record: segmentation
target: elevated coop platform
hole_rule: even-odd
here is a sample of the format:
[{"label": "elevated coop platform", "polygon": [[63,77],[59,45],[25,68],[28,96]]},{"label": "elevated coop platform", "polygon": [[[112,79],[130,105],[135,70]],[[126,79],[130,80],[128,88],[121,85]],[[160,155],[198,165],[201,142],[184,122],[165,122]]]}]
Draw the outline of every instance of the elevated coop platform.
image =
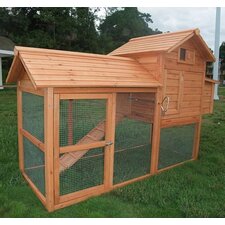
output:
[{"label": "elevated coop platform", "polygon": [[19,167],[25,179],[48,211],[53,211],[70,205],[148,177],[198,157],[201,122],[201,114],[213,113],[213,92],[216,81],[205,79],[205,66],[207,61],[213,61],[214,57],[199,33],[198,29],[149,36],[132,39],[124,45],[107,55],[102,55],[23,47],[15,47],[15,56],[7,79],[8,83],[17,81]]}]

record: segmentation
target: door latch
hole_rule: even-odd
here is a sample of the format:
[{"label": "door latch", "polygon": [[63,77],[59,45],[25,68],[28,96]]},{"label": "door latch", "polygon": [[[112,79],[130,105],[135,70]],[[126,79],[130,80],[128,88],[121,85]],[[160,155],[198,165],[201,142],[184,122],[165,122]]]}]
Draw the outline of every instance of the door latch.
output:
[{"label": "door latch", "polygon": [[109,146],[113,144],[113,142],[109,141],[110,142],[106,142],[106,146]]}]

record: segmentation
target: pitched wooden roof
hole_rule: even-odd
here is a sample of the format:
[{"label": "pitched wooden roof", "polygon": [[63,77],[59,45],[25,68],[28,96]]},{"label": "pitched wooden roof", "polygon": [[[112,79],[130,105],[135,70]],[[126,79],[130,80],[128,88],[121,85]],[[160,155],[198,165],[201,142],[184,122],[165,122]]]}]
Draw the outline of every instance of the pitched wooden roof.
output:
[{"label": "pitched wooden roof", "polygon": [[136,61],[129,58],[113,56],[74,52],[55,50],[42,49],[38,48],[15,47],[15,57],[7,78],[7,83],[16,82],[19,78],[20,73],[18,67],[23,66],[35,88],[44,87],[155,87],[160,86],[160,83],[156,80]]},{"label": "pitched wooden roof", "polygon": [[214,61],[215,59],[211,51],[203,39],[200,35],[200,33],[199,29],[190,29],[192,30],[187,30],[176,32],[166,33],[141,37],[135,38],[130,39],[129,42],[116,49],[110,53],[108,55],[127,56],[131,54],[132,54],[148,52],[157,52],[161,51],[170,52],[172,51],[180,45],[191,38],[193,38],[196,43],[198,47],[202,52],[203,56],[205,57],[207,61]]}]

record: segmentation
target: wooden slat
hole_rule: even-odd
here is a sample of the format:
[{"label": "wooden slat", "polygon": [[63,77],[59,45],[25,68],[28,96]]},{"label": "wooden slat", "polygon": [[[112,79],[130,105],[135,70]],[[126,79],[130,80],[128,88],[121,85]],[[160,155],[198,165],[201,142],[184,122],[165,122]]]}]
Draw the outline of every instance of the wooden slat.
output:
[{"label": "wooden slat", "polygon": [[110,96],[110,94],[90,94],[92,95],[88,94],[60,94],[60,99],[108,99]]},{"label": "wooden slat", "polygon": [[157,89],[158,88],[128,88],[92,88],[70,88],[72,87],[65,88],[61,87],[63,88],[54,88],[54,93],[64,94],[81,93],[116,93],[133,92],[131,93],[140,92],[155,93]]},{"label": "wooden slat", "polygon": [[150,172],[151,174],[155,174],[157,172],[158,168],[159,147],[160,139],[160,127],[161,115],[161,107],[160,105],[162,101],[162,96],[161,89],[158,89],[158,91],[155,96],[155,107],[153,123],[153,127],[152,142],[152,146],[151,161]]},{"label": "wooden slat", "polygon": [[115,136],[116,116],[116,95],[114,92],[111,97],[108,99],[107,110],[107,117],[106,122],[107,120],[106,127],[106,141],[108,142],[112,142],[112,145],[106,146],[105,150],[104,167],[104,182],[105,188],[106,190],[110,190],[112,188],[113,184],[114,161],[114,156],[115,140]]},{"label": "wooden slat", "polygon": [[201,124],[202,118],[200,117],[199,121],[196,125],[195,130],[194,142],[193,149],[193,153],[192,155],[193,159],[197,159],[198,158],[199,150],[200,140]]},{"label": "wooden slat", "polygon": [[62,147],[60,147],[60,154],[65,153],[79,151],[84,150],[88,150],[93,148],[97,148],[104,147],[106,145],[106,141],[96,141],[91,143],[85,144],[78,144]]},{"label": "wooden slat", "polygon": [[46,188],[45,186],[46,196],[46,206],[48,211],[50,212],[54,210],[54,152],[53,150],[54,144],[54,101],[53,88],[47,88],[46,90],[45,88],[44,105],[44,121],[45,141],[45,180]]},{"label": "wooden slat", "polygon": [[45,152],[45,148],[44,143],[39,140],[27,131],[23,129],[21,129],[20,132],[25,137],[36,146],[43,152]]},{"label": "wooden slat", "polygon": [[43,195],[39,190],[30,179],[23,171],[22,174],[25,179],[31,188],[32,190],[36,195],[44,206],[46,207],[46,199]]},{"label": "wooden slat", "polygon": [[17,92],[17,116],[18,132],[18,142],[19,158],[19,167],[21,172],[24,172],[24,158],[23,141],[23,136],[21,132],[22,126],[22,97],[22,93],[20,89],[19,85],[18,83]]},{"label": "wooden slat", "polygon": [[59,176],[60,176],[59,171],[60,163],[59,159],[60,155],[60,150],[59,145],[60,147],[59,130],[60,124],[59,106],[60,102],[59,94],[54,94],[54,197],[55,203],[53,204],[58,204],[59,202],[60,185]]},{"label": "wooden slat", "polygon": [[59,202],[61,203],[72,200],[74,199],[83,197],[96,192],[100,192],[104,191],[105,188],[104,185],[98,185],[100,186],[96,186],[88,188],[84,190],[82,190],[72,193],[60,196],[59,198]]}]

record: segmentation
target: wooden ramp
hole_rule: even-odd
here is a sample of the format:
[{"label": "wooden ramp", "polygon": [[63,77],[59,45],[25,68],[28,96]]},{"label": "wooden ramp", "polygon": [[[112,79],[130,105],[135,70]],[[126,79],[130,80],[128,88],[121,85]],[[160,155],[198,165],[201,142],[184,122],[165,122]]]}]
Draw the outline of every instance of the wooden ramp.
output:
[{"label": "wooden ramp", "polygon": [[[99,141],[105,136],[105,121],[100,121],[97,126],[94,128],[86,135],[81,139],[78,141],[76,145],[83,144],[87,144]],[[86,150],[77,151],[66,153],[60,157],[60,172],[61,172],[69,168],[73,165],[84,155],[90,150],[88,149]],[[122,120],[125,116],[122,114],[117,114],[116,117],[116,124]]]}]

